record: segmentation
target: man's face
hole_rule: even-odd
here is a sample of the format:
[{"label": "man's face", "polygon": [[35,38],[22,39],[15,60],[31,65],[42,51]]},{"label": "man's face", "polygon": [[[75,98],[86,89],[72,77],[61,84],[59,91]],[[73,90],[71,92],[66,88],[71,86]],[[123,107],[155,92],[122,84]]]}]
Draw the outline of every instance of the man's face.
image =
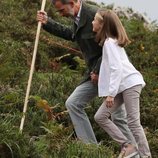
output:
[{"label": "man's face", "polygon": [[61,16],[70,17],[74,17],[74,7],[72,6],[75,6],[70,3],[66,4],[62,4],[60,1],[56,1],[56,3],[54,5],[57,10],[57,13],[58,11]]}]

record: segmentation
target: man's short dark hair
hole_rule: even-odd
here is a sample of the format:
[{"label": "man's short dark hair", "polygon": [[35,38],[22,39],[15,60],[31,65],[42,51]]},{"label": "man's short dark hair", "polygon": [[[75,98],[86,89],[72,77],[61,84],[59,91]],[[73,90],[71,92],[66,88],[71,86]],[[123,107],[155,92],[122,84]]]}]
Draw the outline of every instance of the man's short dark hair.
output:
[{"label": "man's short dark hair", "polygon": [[[70,2],[70,0],[52,0],[53,5],[54,4],[58,1],[59,1],[63,4],[66,4]],[[77,0],[73,0],[76,1],[77,3]]]}]

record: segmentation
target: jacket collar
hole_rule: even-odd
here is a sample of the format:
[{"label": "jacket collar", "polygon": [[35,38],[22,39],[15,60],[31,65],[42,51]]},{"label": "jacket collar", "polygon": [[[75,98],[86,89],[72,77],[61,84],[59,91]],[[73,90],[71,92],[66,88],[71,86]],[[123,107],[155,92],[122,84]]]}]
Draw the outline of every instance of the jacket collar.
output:
[{"label": "jacket collar", "polygon": [[82,7],[81,11],[80,18],[78,25],[78,27],[74,22],[74,33],[76,34],[81,27],[83,27],[86,23],[87,18],[86,15],[86,11],[87,13],[86,8],[87,8],[85,3],[83,1],[82,3]]}]

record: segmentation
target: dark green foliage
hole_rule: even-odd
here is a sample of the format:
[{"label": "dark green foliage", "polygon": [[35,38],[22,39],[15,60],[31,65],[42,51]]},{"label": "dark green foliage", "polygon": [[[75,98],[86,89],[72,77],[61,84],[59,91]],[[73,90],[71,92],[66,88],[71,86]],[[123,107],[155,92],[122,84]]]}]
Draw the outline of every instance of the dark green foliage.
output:
[{"label": "dark green foliage", "polygon": [[[71,121],[65,107],[65,101],[80,81],[85,68],[85,64],[79,53],[77,57],[75,52],[62,46],[67,46],[78,49],[76,45],[53,36],[41,30],[40,41],[36,60],[35,71],[33,77],[31,88],[31,96],[28,103],[28,107],[25,121],[23,134],[19,134],[19,129],[28,79],[29,75],[37,25],[36,18],[36,12],[40,9],[41,1],[37,0],[0,0],[0,84],[0,157],[5,158],[56,158],[100,158],[105,157],[109,158],[116,157],[119,151],[119,147],[94,121],[94,115],[103,100],[96,98],[87,105],[86,110],[92,124],[98,140],[102,145],[96,147],[95,145],[86,145],[77,141],[74,132]],[[124,24],[131,40],[131,44],[126,49],[130,59],[135,66],[143,75],[147,85],[142,91],[141,100],[141,118],[142,124],[146,131],[152,153],[153,158],[157,158],[158,152],[157,144],[158,142],[158,119],[157,115],[158,111],[158,85],[157,81],[158,77],[158,37],[158,30],[151,31],[143,25],[143,23],[135,19],[129,20],[122,18]],[[47,101],[53,112],[55,119],[48,122],[47,114],[44,110],[39,108],[35,98],[39,98]],[[47,13],[57,20],[67,25],[71,25],[73,21],[60,17],[56,12],[49,0],[46,6]],[[64,54],[70,54],[73,53],[71,60],[77,65],[73,66],[67,58],[62,58]],[[88,2],[92,5],[96,5],[94,2]],[[59,58],[65,61],[59,60],[56,62]],[[106,7],[111,8],[111,6]]]},{"label": "dark green foliage", "polygon": [[[9,113],[0,116],[0,157],[3,158],[12,158],[16,157],[17,158],[21,158],[32,157],[35,152],[35,151],[32,145],[30,144],[29,143],[29,137],[25,135],[22,135],[19,131],[19,129],[17,125],[15,125],[16,120],[17,122],[17,117],[21,116],[18,113],[14,114],[9,114]],[[30,153],[30,149],[32,150]],[[30,146],[30,148],[27,147]],[[38,154],[37,152],[36,155]],[[20,116],[17,116],[18,115]]]}]

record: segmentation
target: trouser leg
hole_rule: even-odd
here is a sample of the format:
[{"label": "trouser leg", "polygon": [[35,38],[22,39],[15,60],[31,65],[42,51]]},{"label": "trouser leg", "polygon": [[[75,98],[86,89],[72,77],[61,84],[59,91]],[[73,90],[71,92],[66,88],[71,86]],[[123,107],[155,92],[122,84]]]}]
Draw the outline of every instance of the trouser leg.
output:
[{"label": "trouser leg", "polygon": [[[130,129],[129,128],[128,124],[127,123],[127,115],[124,103],[122,106],[118,107],[118,109],[114,112],[113,112],[111,116],[112,120],[126,137],[127,139],[131,141],[131,143],[137,146],[136,140],[135,139]],[[135,156],[134,157],[134,158],[138,158],[141,156],[137,155]]]},{"label": "trouser leg", "polygon": [[66,106],[67,108],[73,124],[74,126],[75,131],[77,135],[77,137],[85,143],[97,143],[97,141],[94,133],[90,122],[84,109],[88,102],[94,98],[96,95],[97,97],[98,90],[97,85],[94,85],[91,81],[87,81],[78,86],[74,91],[69,97],[66,102]]},{"label": "trouser leg", "polygon": [[134,136],[137,143],[140,154],[140,156],[151,156],[150,150],[149,147],[144,131],[140,122],[140,111],[139,100],[142,87],[141,85],[137,85],[137,86],[132,87],[128,89],[123,92],[123,96],[127,113],[128,125]]},{"label": "trouser leg", "polygon": [[122,104],[123,103],[123,99],[121,94],[120,94],[116,96],[114,102],[114,106],[113,104],[112,108],[107,108],[106,103],[105,105],[105,100],[103,103],[100,107],[95,115],[94,119],[111,137],[121,145],[124,143],[129,142],[129,140],[125,137],[121,131],[109,118],[113,112],[117,110]]},{"label": "trouser leg", "polygon": [[136,142],[134,137],[131,131],[128,126],[127,121],[127,115],[124,103],[121,107],[120,105],[116,110],[116,111],[113,112],[111,116],[112,120],[117,126],[121,131],[128,139],[129,140],[134,144],[136,145]]}]

